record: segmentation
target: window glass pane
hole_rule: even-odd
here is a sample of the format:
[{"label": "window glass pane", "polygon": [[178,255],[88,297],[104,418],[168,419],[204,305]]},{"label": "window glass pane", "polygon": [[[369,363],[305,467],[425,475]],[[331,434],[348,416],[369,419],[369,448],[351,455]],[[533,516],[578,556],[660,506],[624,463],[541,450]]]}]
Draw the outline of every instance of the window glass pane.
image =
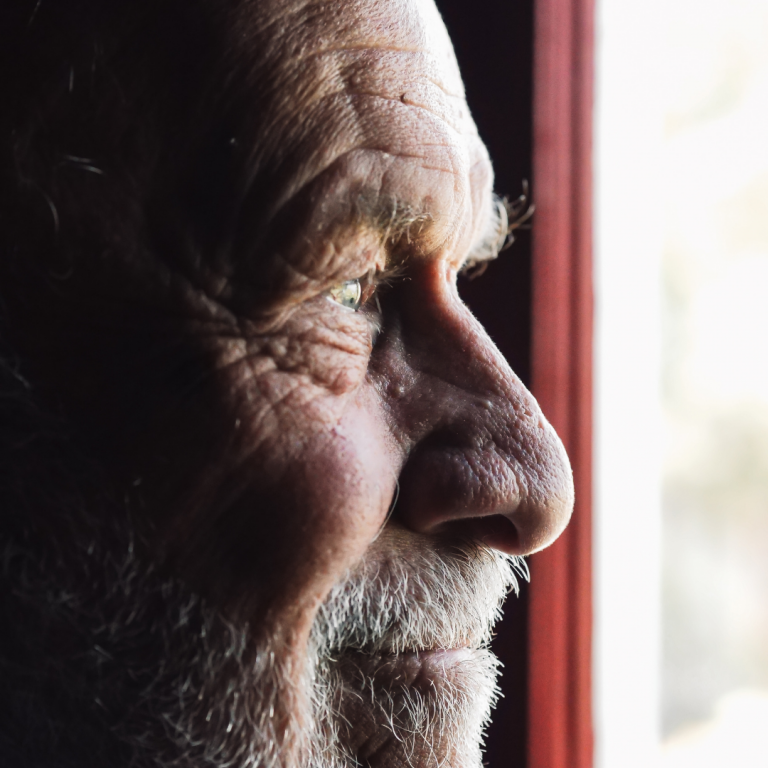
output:
[{"label": "window glass pane", "polygon": [[667,438],[663,482],[663,766],[735,766],[768,766],[768,436],[768,44],[768,5],[758,0],[674,0],[667,5],[665,104],[665,248],[663,262],[663,400]]},{"label": "window glass pane", "polygon": [[596,125],[596,338],[597,342],[596,689],[597,767],[604,768],[768,767],[768,188],[768,3],[762,0],[668,0],[646,4],[599,0]]}]

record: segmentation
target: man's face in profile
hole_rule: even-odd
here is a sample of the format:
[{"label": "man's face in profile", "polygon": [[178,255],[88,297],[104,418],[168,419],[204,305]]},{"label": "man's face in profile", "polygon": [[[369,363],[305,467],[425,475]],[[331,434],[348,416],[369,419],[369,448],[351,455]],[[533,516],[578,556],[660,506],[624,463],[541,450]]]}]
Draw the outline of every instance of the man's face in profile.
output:
[{"label": "man's face in profile", "polygon": [[16,617],[4,653],[6,701],[24,696],[34,705],[12,708],[18,732],[51,722],[55,737],[22,747],[40,758],[56,754],[66,764],[331,768],[356,765],[480,767],[480,739],[495,692],[495,659],[485,647],[521,556],[545,546],[563,530],[573,504],[570,471],[561,445],[533,400],[458,296],[455,280],[463,268],[494,257],[507,229],[492,195],[492,169],[466,105],[451,45],[435,7],[427,0],[305,3],[291,0],[221,0],[57,6],[44,1],[7,12],[17,26],[4,45],[21,75],[4,83],[4,100],[17,106],[3,118],[3,355],[4,495],[2,531],[6,570],[2,610]]}]

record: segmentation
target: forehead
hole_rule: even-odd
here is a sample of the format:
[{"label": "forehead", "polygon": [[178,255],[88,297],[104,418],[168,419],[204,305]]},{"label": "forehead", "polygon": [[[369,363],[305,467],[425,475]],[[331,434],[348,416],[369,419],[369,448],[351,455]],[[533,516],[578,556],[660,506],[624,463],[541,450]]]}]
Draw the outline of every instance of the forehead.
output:
[{"label": "forehead", "polygon": [[468,110],[459,71],[445,27],[431,0],[372,0],[311,3],[274,1],[241,3],[229,18],[228,63],[237,87],[233,95],[243,113],[238,135],[249,176],[248,222],[252,231],[264,230],[297,205],[308,225],[318,232],[325,223],[352,220],[363,199],[367,208],[389,210],[393,204],[430,224],[420,228],[424,251],[466,251],[487,223],[492,175],[488,159]]}]

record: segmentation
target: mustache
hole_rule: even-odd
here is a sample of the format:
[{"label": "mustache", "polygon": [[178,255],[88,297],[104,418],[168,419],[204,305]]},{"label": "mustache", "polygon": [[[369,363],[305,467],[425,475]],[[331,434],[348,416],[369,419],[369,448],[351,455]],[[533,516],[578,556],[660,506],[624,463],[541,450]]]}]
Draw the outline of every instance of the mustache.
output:
[{"label": "mustache", "polygon": [[428,650],[463,648],[487,648],[504,601],[510,592],[519,593],[519,579],[529,580],[528,566],[522,557],[506,555],[468,540],[433,543],[410,552],[404,557],[395,557],[372,553],[334,587],[320,608],[314,624],[312,639],[320,657],[334,657],[350,651],[368,654],[398,654]]}]

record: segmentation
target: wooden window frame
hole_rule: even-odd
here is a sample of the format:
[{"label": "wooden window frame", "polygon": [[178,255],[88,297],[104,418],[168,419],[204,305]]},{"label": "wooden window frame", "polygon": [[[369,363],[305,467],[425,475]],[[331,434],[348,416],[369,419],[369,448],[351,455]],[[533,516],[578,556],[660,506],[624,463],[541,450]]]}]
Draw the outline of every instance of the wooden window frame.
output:
[{"label": "wooden window frame", "polygon": [[532,391],[565,444],[573,468],[577,502],[571,523],[558,542],[531,559],[532,576],[529,621],[528,768],[591,768],[593,760],[592,702],[592,404],[593,314],[592,277],[592,136],[594,33],[594,0],[535,0],[533,83],[533,183],[537,215],[532,244]]}]

